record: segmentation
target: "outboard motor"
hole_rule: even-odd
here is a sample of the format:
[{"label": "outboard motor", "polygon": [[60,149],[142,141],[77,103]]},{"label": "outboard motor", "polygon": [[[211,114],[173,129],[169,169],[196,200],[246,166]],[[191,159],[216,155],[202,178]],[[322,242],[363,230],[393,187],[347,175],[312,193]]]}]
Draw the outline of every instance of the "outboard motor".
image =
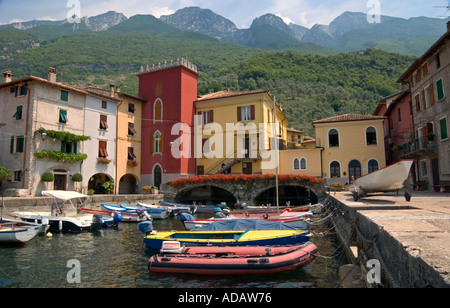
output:
[{"label": "outboard motor", "polygon": [[121,214],[117,212],[113,217],[114,224],[117,226],[123,219],[123,216]]},{"label": "outboard motor", "polygon": [[246,209],[247,208],[247,204],[245,203],[241,203],[243,204],[239,203],[238,208],[241,209]]},{"label": "outboard motor", "polygon": [[102,229],[103,225],[103,220],[102,215],[98,214],[94,214],[93,217],[92,229],[97,230],[98,230]]},{"label": "outboard motor", "polygon": [[151,221],[146,221],[139,224],[139,230],[146,235],[149,235],[154,234],[153,226]]},{"label": "outboard motor", "polygon": [[215,218],[226,218],[227,216],[225,212],[221,211],[222,212],[215,212],[214,217]]}]

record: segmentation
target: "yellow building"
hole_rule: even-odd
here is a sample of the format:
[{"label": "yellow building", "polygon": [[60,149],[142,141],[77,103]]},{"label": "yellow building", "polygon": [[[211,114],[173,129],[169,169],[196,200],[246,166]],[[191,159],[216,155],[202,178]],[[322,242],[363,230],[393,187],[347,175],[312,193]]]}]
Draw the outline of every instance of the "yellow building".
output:
[{"label": "yellow building", "polygon": [[120,87],[111,86],[109,90],[89,88],[90,89],[119,99],[117,114],[116,170],[115,181],[115,192],[119,194],[134,194],[138,192],[137,188],[141,178],[141,140],[142,136],[141,132],[142,122],[142,105],[146,100],[121,92]]},{"label": "yellow building", "polygon": [[[279,105],[275,107],[275,102],[268,91],[253,91],[243,92],[221,91],[200,97],[195,103],[197,119],[196,151],[197,175],[222,173],[235,174],[260,174],[264,172],[264,161],[270,161],[270,151],[273,147],[274,140],[280,145],[280,149],[284,149],[287,145],[287,126],[288,122]],[[274,128],[278,129],[274,138]],[[273,126],[274,120],[274,111],[275,109],[275,126]]]},{"label": "yellow building", "polygon": [[316,132],[316,147],[323,148],[322,155],[322,174],[324,178],[332,178],[344,184],[371,172],[386,167],[386,161],[384,139],[383,123],[384,117],[380,116],[347,114],[320,120],[313,122]]}]

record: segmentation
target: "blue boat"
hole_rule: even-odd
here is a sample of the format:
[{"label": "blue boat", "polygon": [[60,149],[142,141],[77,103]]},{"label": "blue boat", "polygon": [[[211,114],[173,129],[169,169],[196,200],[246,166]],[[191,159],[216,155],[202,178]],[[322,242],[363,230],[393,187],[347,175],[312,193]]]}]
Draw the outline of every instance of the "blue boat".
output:
[{"label": "blue boat", "polygon": [[160,201],[161,205],[168,206],[186,207],[190,207],[192,209],[190,213],[201,213],[214,214],[223,211],[223,207],[220,205],[204,205],[184,204],[176,203],[164,201]]},{"label": "blue boat", "polygon": [[137,213],[141,212],[145,212],[149,214],[154,219],[165,219],[169,217],[167,209],[158,208],[154,208],[142,207],[125,205],[121,204],[121,207],[129,211],[136,211]]}]

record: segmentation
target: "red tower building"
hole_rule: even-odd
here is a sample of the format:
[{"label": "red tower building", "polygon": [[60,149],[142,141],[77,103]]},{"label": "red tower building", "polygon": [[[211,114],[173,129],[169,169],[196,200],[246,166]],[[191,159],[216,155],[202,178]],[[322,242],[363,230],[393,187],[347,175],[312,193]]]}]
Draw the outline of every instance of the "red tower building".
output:
[{"label": "red tower building", "polygon": [[176,59],[176,60],[159,63],[142,68],[139,76],[139,97],[146,99],[147,103],[143,104],[142,117],[142,147],[141,186],[153,186],[160,187],[161,184],[173,179],[195,175],[195,159],[193,153],[193,146],[190,147],[191,155],[176,158],[172,154],[171,145],[181,136],[172,134],[172,129],[178,122],[191,128],[192,132],[190,136],[192,146],[194,141],[193,137],[194,125],[194,103],[197,99],[197,82],[199,74],[196,66],[184,59]]}]

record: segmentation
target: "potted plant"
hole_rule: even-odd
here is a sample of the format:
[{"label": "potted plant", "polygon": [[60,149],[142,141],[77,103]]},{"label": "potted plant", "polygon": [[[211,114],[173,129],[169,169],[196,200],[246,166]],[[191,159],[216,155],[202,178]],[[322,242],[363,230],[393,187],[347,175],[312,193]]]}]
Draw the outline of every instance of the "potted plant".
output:
[{"label": "potted plant", "polygon": [[431,133],[427,135],[427,139],[432,142],[433,141],[434,141],[436,136],[432,133]]},{"label": "potted plant", "polygon": [[145,194],[151,194],[152,188],[151,186],[144,186],[142,189],[142,193]]},{"label": "potted plant", "polygon": [[154,186],[153,186],[151,190],[151,194],[159,194],[159,188]]},{"label": "potted plant", "polygon": [[114,180],[110,180],[110,181],[105,182],[102,186],[108,193],[112,193],[114,190]]},{"label": "potted plant", "polygon": [[54,182],[54,177],[53,173],[49,172],[46,172],[42,174],[41,179],[45,184],[46,189],[49,190],[51,187],[51,183]]},{"label": "potted plant", "polygon": [[79,184],[80,183],[83,181],[83,177],[80,173],[76,173],[72,175],[72,181],[75,182],[75,187],[76,191],[80,191]]},{"label": "potted plant", "polygon": [[12,177],[12,170],[6,169],[8,168],[2,167],[0,165],[0,192],[2,188],[2,185],[3,181],[10,181]]}]

